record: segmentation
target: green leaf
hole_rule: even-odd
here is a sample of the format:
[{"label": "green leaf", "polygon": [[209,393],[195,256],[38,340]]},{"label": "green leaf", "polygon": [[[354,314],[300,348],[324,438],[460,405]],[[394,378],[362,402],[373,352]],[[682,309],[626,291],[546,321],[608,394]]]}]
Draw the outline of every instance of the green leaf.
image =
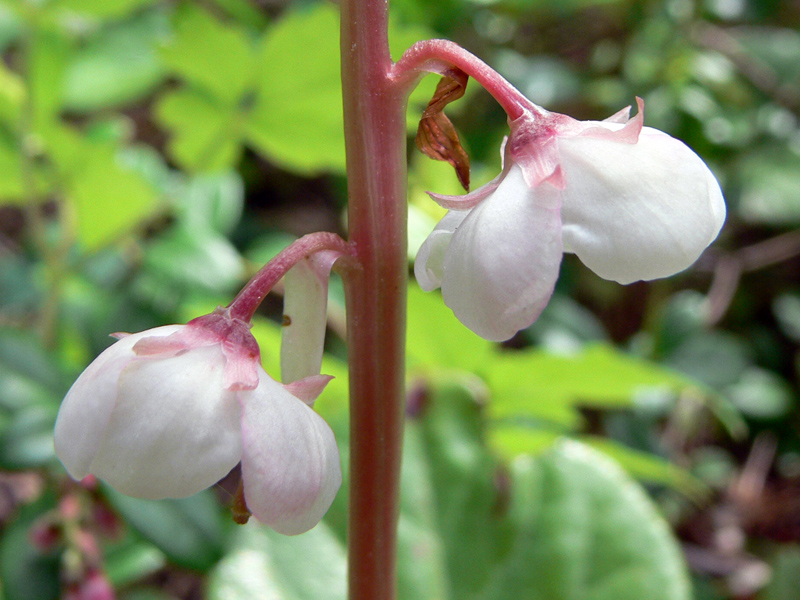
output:
[{"label": "green leaf", "polygon": [[425,443],[423,428],[417,423],[412,421],[407,424],[404,434],[404,449],[401,474],[400,513],[398,532],[398,599],[403,600],[443,600],[448,597],[449,583],[445,566],[444,544],[437,526],[436,482],[431,470],[429,448]]},{"label": "green leaf", "polygon": [[189,289],[199,288],[211,291],[227,292],[242,280],[243,266],[240,255],[227,238],[208,228],[197,227],[193,228],[180,223],[148,246],[145,261],[152,274],[156,274],[168,281],[171,286]]},{"label": "green leaf", "polygon": [[63,84],[66,66],[73,49],[68,39],[59,33],[42,28],[33,31],[29,44],[28,67],[29,95],[37,100],[32,107],[32,122],[36,130],[40,130],[53,122],[62,108]]},{"label": "green leaf", "polygon": [[[75,112],[89,112],[104,108],[119,106],[140,100],[162,81],[166,72],[156,52],[156,44],[168,34],[168,23],[166,11],[152,10],[100,30],[74,55],[66,69],[63,96],[64,107]],[[103,0],[97,0],[104,5]]]},{"label": "green leaf", "polygon": [[434,528],[441,541],[446,577],[451,598],[472,598],[476,592],[485,586],[493,566],[497,564],[504,550],[504,514],[499,508],[502,504],[502,494],[495,482],[499,472],[499,465],[483,441],[483,429],[484,419],[481,408],[469,394],[455,386],[430,391],[431,397],[423,407],[417,433],[413,433],[413,422],[408,425],[412,441],[418,435],[422,445],[420,452],[427,457],[427,471],[434,496]]},{"label": "green leaf", "polygon": [[562,441],[540,458],[519,459],[512,464],[512,497],[510,511],[515,527],[515,536],[508,556],[480,597],[499,600],[526,598],[547,600],[689,600],[690,590],[686,569],[681,552],[666,523],[641,488],[607,457],[577,442]]},{"label": "green leaf", "polygon": [[178,76],[205,91],[212,97],[227,105],[234,105],[253,83],[254,65],[254,53],[250,42],[244,32],[235,26],[224,23],[210,14],[198,4],[186,2],[179,5],[174,17],[175,34],[170,44],[163,48],[162,56],[166,64],[175,71]]},{"label": "green leaf", "polygon": [[627,473],[638,480],[653,484],[668,486],[678,490],[693,500],[699,501],[707,497],[710,490],[701,480],[693,476],[687,471],[659,456],[628,447],[609,439],[596,436],[582,436],[580,440],[612,458],[625,469]]},{"label": "green leaf", "polygon": [[581,422],[577,406],[589,406],[603,408],[631,407],[637,393],[655,388],[679,391],[694,385],[682,376],[647,361],[621,353],[611,346],[602,344],[589,344],[577,353],[565,355],[555,354],[540,350],[501,353],[487,373],[487,380],[493,399],[489,405],[490,415],[496,419],[522,416],[546,421],[562,427],[575,427]]},{"label": "green leaf", "polygon": [[112,242],[152,215],[157,207],[157,199],[154,189],[135,171],[126,167],[119,158],[119,149],[112,143],[87,139],[66,126],[54,126],[47,129],[45,138],[48,148],[61,170],[65,183],[67,195],[72,204],[77,220],[77,240],[85,250],[92,251]]},{"label": "green leaf", "polygon": [[242,214],[244,203],[244,186],[241,178],[237,172],[232,171],[215,174],[198,176],[189,180],[184,187],[181,194],[182,218],[191,229],[204,229],[213,230],[222,234],[229,234],[238,223]]},{"label": "green leaf", "polygon": [[428,370],[440,368],[470,371],[485,368],[494,346],[491,342],[484,340],[463,326],[446,306],[438,292],[425,293],[417,285],[410,285],[408,289],[408,315],[407,342],[409,366],[413,369]]},{"label": "green leaf", "polygon": [[126,16],[136,10],[153,3],[156,0],[53,0],[52,6],[84,15],[102,19],[119,18]]},{"label": "green leaf", "polygon": [[347,572],[344,546],[323,523],[301,536],[283,536],[251,520],[248,525],[238,528],[236,538],[229,553],[210,573],[207,596],[211,600],[345,600]]},{"label": "green leaf", "polygon": [[225,516],[212,492],[207,490],[184,499],[148,500],[134,498],[124,495],[107,486],[103,486],[104,494],[111,504],[120,514],[138,533],[151,542],[176,564],[202,571],[208,569],[222,556],[225,539]]},{"label": "green leaf", "polygon": [[239,139],[241,126],[238,121],[238,115],[228,107],[219,105],[214,99],[193,90],[183,88],[163,95],[158,101],[154,109],[156,118],[173,134],[168,143],[168,150],[170,154],[180,166],[189,171],[216,171],[228,169],[239,160],[242,150]]},{"label": "green leaf", "polygon": [[342,111],[342,99],[339,62],[339,22],[337,9],[327,3],[319,3],[310,9],[287,12],[265,35],[259,53],[260,70],[255,104],[250,112],[245,130],[248,141],[264,156],[282,166],[301,173],[309,174],[327,170],[338,172],[344,172],[345,164]]}]

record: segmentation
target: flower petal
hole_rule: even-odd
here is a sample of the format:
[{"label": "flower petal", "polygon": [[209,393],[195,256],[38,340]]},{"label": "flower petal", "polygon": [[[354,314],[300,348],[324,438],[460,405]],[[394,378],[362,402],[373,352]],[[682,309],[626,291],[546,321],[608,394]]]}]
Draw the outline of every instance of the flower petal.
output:
[{"label": "flower petal", "polygon": [[90,467],[91,472],[107,481],[120,492],[136,497],[152,499],[185,497],[213,485],[230,471],[241,458],[240,410],[235,393],[223,389],[225,359],[218,345],[194,349],[173,357],[154,359],[141,359],[131,363],[123,370],[119,378],[117,401],[106,428],[105,433]]},{"label": "flower petal", "polygon": [[55,425],[54,442],[56,453],[72,477],[79,480],[89,474],[91,462],[97,451],[116,403],[120,373],[132,362],[138,360],[132,347],[143,338],[168,336],[181,329],[182,325],[171,325],[133,334],[125,335],[99,355],[84,371],[73,384],[62,402]]},{"label": "flower petal", "polygon": [[623,283],[660,278],[676,273],[690,266],[716,237],[725,219],[725,205],[719,185],[704,162],[683,143],[658,130],[644,127],[636,144],[615,142],[601,137],[582,136],[559,138],[559,150],[567,184],[563,196],[562,216],[564,221],[563,236],[565,251],[572,252],[601,277]]},{"label": "flower petal", "polygon": [[310,259],[299,260],[285,275],[284,314],[284,325],[282,331],[281,354],[281,381],[287,383],[320,373],[327,322],[328,279],[334,259],[325,263],[326,268],[317,269]]},{"label": "flower petal", "polygon": [[558,274],[562,253],[559,189],[545,183],[531,189],[526,183],[521,167],[514,164],[495,193],[471,211],[454,233],[446,250],[442,268],[442,289],[444,301],[465,325],[484,338],[498,341],[507,339],[536,320],[551,296]]},{"label": "flower petal", "polygon": [[303,533],[316,525],[330,506],[341,483],[341,469],[338,450],[332,431],[325,421],[310,408],[262,371],[260,384],[255,390],[238,393],[242,408],[242,424],[243,442],[242,473],[245,497],[249,510],[261,521],[283,534],[292,535]]},{"label": "flower petal", "polygon": [[469,213],[469,211],[450,210],[440,221],[421,246],[416,257],[414,271],[416,281],[424,291],[432,291],[440,287],[442,282],[442,267],[446,249],[454,232]]}]

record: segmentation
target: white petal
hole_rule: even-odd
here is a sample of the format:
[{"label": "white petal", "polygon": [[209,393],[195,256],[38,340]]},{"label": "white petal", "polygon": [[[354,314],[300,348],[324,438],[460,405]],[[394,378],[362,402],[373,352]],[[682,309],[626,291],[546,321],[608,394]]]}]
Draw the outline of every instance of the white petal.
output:
[{"label": "white petal", "polygon": [[279,532],[288,535],[300,534],[314,527],[321,519],[330,506],[341,483],[341,469],[338,450],[332,431],[325,421],[303,402],[293,396],[281,385],[262,372],[259,386],[253,391],[241,392],[243,445],[242,470],[245,498],[249,509],[257,518]]},{"label": "white petal", "polygon": [[441,286],[442,278],[442,266],[446,249],[455,230],[468,215],[469,211],[450,210],[440,221],[419,249],[415,262],[414,272],[416,281],[424,291],[433,291]]},{"label": "white petal", "polygon": [[471,211],[452,236],[443,261],[442,289],[444,301],[465,325],[484,338],[498,341],[510,338],[518,331],[533,323],[549,300],[558,275],[562,252],[559,207],[559,190],[545,182],[532,190],[526,185],[521,168],[514,164],[495,193]]},{"label": "white petal", "polygon": [[717,235],[725,219],[725,205],[719,185],[704,162],[683,143],[655,129],[643,128],[636,144],[628,144],[595,137],[559,138],[559,150],[566,181],[562,208],[564,249],[577,254],[584,263],[602,277],[623,283],[664,277],[688,268]]},{"label": "white petal", "polygon": [[167,336],[181,329],[182,325],[171,325],[124,336],[104,351],[87,367],[70,388],[61,405],[55,425],[54,442],[57,455],[73,478],[80,479],[88,475],[91,462],[98,449],[116,402],[119,376],[123,369],[137,358],[131,348],[142,338]]},{"label": "white petal", "polygon": [[168,358],[143,358],[129,364],[120,375],[117,401],[90,469],[122,493],[141,498],[153,499],[185,497],[211,486],[227,474],[241,458],[240,408],[234,392],[224,390],[223,381],[225,360],[219,345],[196,348]]},{"label": "white petal", "polygon": [[328,278],[329,272],[320,274],[313,267],[308,259],[303,259],[294,265],[284,277],[285,286],[284,305],[284,326],[282,330],[281,355],[281,381],[287,383],[320,373],[327,322]]}]

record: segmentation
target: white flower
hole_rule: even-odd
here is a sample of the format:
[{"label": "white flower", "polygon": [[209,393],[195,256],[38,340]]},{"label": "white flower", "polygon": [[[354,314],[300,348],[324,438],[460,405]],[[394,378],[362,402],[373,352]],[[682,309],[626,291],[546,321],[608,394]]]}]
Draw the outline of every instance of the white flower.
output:
[{"label": "white flower", "polygon": [[465,325],[486,339],[501,341],[533,323],[549,300],[556,281],[563,252],[572,252],[601,277],[623,283],[666,277],[689,267],[716,237],[725,219],[725,203],[718,183],[704,162],[683,143],[660,131],[643,126],[643,103],[639,100],[639,114],[630,120],[627,109],[602,122],[582,122],[535,107],[511,124],[512,134],[504,150],[504,170],[494,181],[462,197],[430,195],[450,210],[422,246],[415,263],[415,274],[423,289],[431,290],[441,286],[445,302]]},{"label": "white flower", "polygon": [[55,446],[57,454],[73,478],[80,479],[92,473],[127,495],[151,499],[186,497],[218,482],[241,460],[246,505],[255,516],[281,533],[296,534],[312,528],[328,509],[342,481],[338,450],[331,429],[308,405],[322,390],[330,377],[312,375],[286,386],[272,380],[260,366],[259,350],[245,322],[228,319],[223,310],[183,325],[173,325],[124,336],[100,355],[78,378],[62,402],[55,428]]}]

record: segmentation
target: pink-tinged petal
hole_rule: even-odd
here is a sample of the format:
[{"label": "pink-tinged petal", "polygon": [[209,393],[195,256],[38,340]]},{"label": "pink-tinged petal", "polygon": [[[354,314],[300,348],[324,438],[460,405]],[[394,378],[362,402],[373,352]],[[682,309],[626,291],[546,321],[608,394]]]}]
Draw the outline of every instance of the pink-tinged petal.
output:
[{"label": "pink-tinged petal", "polygon": [[286,390],[299,399],[311,407],[324,390],[327,385],[334,377],[329,375],[315,375],[302,378],[285,385]]},{"label": "pink-tinged petal", "polygon": [[238,393],[242,408],[242,424],[243,442],[242,473],[246,503],[254,516],[280,533],[294,535],[308,531],[320,521],[332,502],[341,484],[341,470],[338,450],[332,431],[319,415],[262,371],[261,380],[256,390]]},{"label": "pink-tinged petal", "polygon": [[683,143],[654,128],[642,128],[637,144],[621,143],[599,137],[579,136],[559,139],[560,154],[568,184],[563,195],[562,217],[564,222],[563,235],[565,251],[572,252],[601,277],[623,283],[669,276],[690,266],[716,237],[725,219],[725,205],[719,185],[704,162]]},{"label": "pink-tinged petal", "polygon": [[427,192],[430,197],[442,207],[451,210],[465,211],[471,209],[495,191],[502,178],[503,172],[499,176],[477,189],[465,194],[459,195],[447,195]]},{"label": "pink-tinged petal", "polygon": [[116,404],[120,374],[129,365],[138,359],[133,350],[134,345],[143,338],[168,336],[184,327],[179,325],[171,325],[125,336],[101,353],[83,372],[68,391],[61,405],[55,427],[54,442],[57,455],[71,476],[79,480],[89,474],[91,462],[96,454],[110,418]]},{"label": "pink-tinged petal", "polygon": [[630,118],[631,106],[627,106],[616,113],[610,116],[603,120],[603,122],[608,123],[617,123],[624,124],[628,122]]},{"label": "pink-tinged petal", "polygon": [[465,325],[484,338],[499,341],[507,339],[534,322],[549,300],[557,278],[562,254],[560,209],[560,191],[546,183],[531,190],[526,183],[521,167],[514,165],[495,193],[471,211],[452,236],[443,261],[442,290],[444,301]]},{"label": "pink-tinged petal", "polygon": [[[579,137],[589,137],[603,139],[619,143],[636,144],[643,127],[644,119],[644,103],[642,99],[637,97],[638,112],[636,116],[625,122],[621,128],[617,126],[622,122],[614,120],[621,114],[619,113],[604,121],[596,123],[593,127],[590,122],[586,122],[587,127],[579,133]],[[625,110],[630,112],[630,106]]]},{"label": "pink-tinged petal", "polygon": [[223,375],[225,360],[219,345],[193,349],[175,356],[155,359],[139,359],[128,364],[119,376],[117,400],[90,468],[91,472],[105,480],[122,493],[146,499],[175,498],[188,496],[212,485],[225,476],[241,458],[240,408],[235,393],[223,390]]},{"label": "pink-tinged petal", "polygon": [[470,212],[451,210],[442,218],[433,231],[423,243],[416,256],[414,270],[416,281],[424,291],[431,291],[441,286],[443,273],[443,265],[446,249],[454,232]]},{"label": "pink-tinged petal", "polygon": [[281,354],[281,381],[287,383],[320,373],[327,322],[328,280],[332,261],[326,261],[327,271],[323,268],[317,269],[310,259],[303,259],[293,266],[284,277],[285,286]]},{"label": "pink-tinged petal", "polygon": [[191,348],[213,345],[220,345],[225,358],[224,385],[225,390],[234,391],[254,389],[258,384],[258,375],[257,371],[260,366],[260,348],[250,331],[251,323],[230,317],[229,309],[218,307],[214,312],[194,319],[188,323],[179,340]]}]

